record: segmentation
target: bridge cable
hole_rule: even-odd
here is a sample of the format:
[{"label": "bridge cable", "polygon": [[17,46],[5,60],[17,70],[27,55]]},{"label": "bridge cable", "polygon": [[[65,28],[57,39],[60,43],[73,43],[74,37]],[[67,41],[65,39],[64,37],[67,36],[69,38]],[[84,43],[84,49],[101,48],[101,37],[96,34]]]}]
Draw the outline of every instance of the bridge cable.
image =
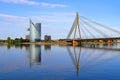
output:
[{"label": "bridge cable", "polygon": [[86,26],[87,25],[93,29],[98,33],[103,35],[105,37],[110,37],[103,32],[99,30],[87,22],[85,20],[81,19],[83,22],[83,24],[84,22]]},{"label": "bridge cable", "polygon": [[94,38],[96,38],[86,27],[82,22],[81,24],[86,31]]},{"label": "bridge cable", "polygon": [[83,33],[85,37],[86,39],[87,37],[87,36],[84,29],[83,28],[81,24],[81,30]]},{"label": "bridge cable", "polygon": [[69,39],[76,25],[76,19],[75,19],[73,24],[67,37],[67,39]]},{"label": "bridge cable", "polygon": [[88,21],[98,25],[104,28],[112,31],[116,33],[120,34],[120,31],[114,29],[104,25],[97,22],[89,19],[85,17],[81,16],[79,17],[86,19]]}]

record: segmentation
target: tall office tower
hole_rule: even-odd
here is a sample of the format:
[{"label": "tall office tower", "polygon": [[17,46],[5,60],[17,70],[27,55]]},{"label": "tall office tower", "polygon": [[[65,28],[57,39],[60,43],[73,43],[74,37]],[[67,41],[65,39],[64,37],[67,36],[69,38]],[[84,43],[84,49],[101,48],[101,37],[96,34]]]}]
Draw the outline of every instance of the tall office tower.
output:
[{"label": "tall office tower", "polygon": [[34,24],[30,19],[30,42],[39,42],[41,39],[41,23],[38,23]]}]

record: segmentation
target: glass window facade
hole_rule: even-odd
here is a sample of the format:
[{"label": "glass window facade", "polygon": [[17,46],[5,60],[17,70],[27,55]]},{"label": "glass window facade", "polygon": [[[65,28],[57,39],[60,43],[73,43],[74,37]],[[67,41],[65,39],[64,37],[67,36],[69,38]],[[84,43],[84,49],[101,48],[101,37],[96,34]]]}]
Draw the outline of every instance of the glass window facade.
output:
[{"label": "glass window facade", "polygon": [[41,40],[41,23],[37,23],[35,24],[30,21],[30,42],[37,42]]}]

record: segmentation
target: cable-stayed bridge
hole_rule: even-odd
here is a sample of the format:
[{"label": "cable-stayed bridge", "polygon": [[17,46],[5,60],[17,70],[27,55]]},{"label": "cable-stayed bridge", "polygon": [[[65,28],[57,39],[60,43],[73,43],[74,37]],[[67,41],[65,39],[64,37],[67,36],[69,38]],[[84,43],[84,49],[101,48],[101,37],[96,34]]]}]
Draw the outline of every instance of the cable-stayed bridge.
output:
[{"label": "cable-stayed bridge", "polygon": [[115,43],[113,44],[120,42],[120,31],[118,29],[114,29],[105,25],[99,23],[95,21],[94,21],[82,16],[79,16],[78,11],[76,14],[76,17],[70,30],[67,36],[66,40],[69,45],[69,43],[75,45],[90,44],[102,44],[100,43],[105,44],[111,44]]}]

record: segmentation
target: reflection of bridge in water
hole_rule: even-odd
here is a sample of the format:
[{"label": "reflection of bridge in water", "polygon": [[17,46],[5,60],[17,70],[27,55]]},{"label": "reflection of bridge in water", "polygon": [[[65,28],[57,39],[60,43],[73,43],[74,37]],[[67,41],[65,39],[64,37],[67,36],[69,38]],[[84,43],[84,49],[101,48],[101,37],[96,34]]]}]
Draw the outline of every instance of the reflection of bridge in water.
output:
[{"label": "reflection of bridge in water", "polygon": [[[85,70],[85,68],[93,67],[107,63],[110,61],[113,61],[111,60],[118,58],[116,57],[120,57],[120,48],[109,48],[109,46],[105,48],[97,45],[97,47],[95,44],[95,47],[91,46],[93,47],[89,46],[85,47],[81,47],[73,46],[75,47],[69,46],[67,46],[67,49],[70,57],[74,65],[76,70],[76,72],[77,76],[80,72],[78,71],[82,70]],[[37,65],[41,64],[41,45],[31,45],[28,47],[26,47],[27,55],[29,59],[29,61],[30,67],[37,64]]]},{"label": "reflection of bridge in water", "polygon": [[[120,43],[120,38],[119,34],[120,36],[120,32],[117,28],[117,30],[112,28],[99,23],[95,21],[94,21],[82,16],[79,16],[77,12],[76,14],[76,17],[70,30],[67,36],[66,41],[68,44],[73,44],[74,46],[79,45],[81,46],[85,44],[110,44],[108,45],[113,44]],[[73,39],[70,38],[72,35]],[[71,33],[75,32],[74,33],[74,34]],[[79,32],[78,33],[78,34],[75,33]]]},{"label": "reflection of bridge in water", "polygon": [[79,70],[85,70],[85,68],[87,68],[92,67],[93,69],[93,67],[107,63],[110,61],[112,61],[112,60],[117,58],[120,57],[120,51],[119,53],[120,49],[116,49],[116,48],[112,50],[108,48],[100,48],[96,47],[98,48],[94,48],[86,47],[87,48],[83,47],[74,47],[70,46],[66,48],[68,49],[67,50],[72,61],[76,69],[76,73],[78,76]]}]

